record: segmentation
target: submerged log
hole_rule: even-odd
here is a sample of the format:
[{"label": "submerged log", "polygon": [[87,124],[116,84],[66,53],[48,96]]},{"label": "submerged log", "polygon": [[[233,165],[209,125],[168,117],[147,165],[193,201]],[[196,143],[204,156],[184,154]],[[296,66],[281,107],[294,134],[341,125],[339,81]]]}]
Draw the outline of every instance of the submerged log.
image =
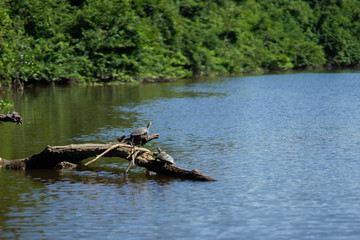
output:
[{"label": "submerged log", "polygon": [[[33,169],[56,168],[63,165],[67,166],[73,164],[81,165],[80,161],[91,157],[95,157],[98,155],[103,153],[115,144],[82,144],[62,146],[47,146],[42,152],[23,159],[11,160],[0,159],[0,166],[4,166],[8,169],[19,169],[24,170]],[[143,167],[153,172],[163,175],[195,180],[202,181],[215,181],[214,179],[203,174],[196,170],[191,171],[177,167],[173,165],[164,164],[154,159],[155,153],[145,148],[135,147],[125,143],[116,143],[118,146],[104,154],[104,157],[119,157],[131,161],[131,157],[134,150],[138,153],[135,159],[135,164],[138,166]],[[66,161],[66,163],[61,164]]]},{"label": "submerged log", "polygon": [[9,111],[6,115],[4,114],[0,114],[0,121],[5,122],[13,122],[17,124],[22,125],[23,120],[22,119],[22,118],[19,113],[18,113],[14,111]]}]

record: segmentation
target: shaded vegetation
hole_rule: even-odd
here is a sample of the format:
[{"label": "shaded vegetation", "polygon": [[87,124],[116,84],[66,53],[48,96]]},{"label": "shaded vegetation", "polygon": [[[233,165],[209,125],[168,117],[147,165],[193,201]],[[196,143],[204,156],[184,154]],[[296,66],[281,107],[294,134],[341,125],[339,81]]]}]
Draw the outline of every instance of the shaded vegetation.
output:
[{"label": "shaded vegetation", "polygon": [[13,103],[6,99],[0,99],[0,114],[5,113],[11,109],[14,105]]},{"label": "shaded vegetation", "polygon": [[0,81],[7,82],[18,80],[22,82],[63,81],[73,80],[88,81],[141,81],[145,80],[179,78],[195,75],[212,74],[234,74],[253,71],[261,69],[276,70],[324,66],[351,67],[359,64],[360,56],[360,2],[355,0],[318,0],[314,1],[298,0],[218,0],[214,1],[196,0],[91,0],[1,0],[0,8]]}]

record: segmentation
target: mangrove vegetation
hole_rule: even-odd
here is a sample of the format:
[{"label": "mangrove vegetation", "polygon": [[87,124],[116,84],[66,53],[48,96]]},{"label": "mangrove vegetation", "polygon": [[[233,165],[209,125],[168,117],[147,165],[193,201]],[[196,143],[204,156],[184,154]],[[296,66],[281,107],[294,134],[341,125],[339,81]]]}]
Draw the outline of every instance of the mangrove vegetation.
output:
[{"label": "mangrove vegetation", "polygon": [[265,70],[280,70],[322,67],[356,67],[360,62],[360,0],[238,0],[89,0],[0,0],[0,83],[12,82],[31,83],[73,81],[91,82],[102,81],[136,82],[182,78],[197,75],[235,74]]}]

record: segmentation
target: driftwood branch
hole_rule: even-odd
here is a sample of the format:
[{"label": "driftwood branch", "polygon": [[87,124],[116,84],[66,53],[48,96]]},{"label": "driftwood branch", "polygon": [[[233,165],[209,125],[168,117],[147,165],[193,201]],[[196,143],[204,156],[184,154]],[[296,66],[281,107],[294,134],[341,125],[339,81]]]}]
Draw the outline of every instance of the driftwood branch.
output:
[{"label": "driftwood branch", "polygon": [[125,141],[122,141],[128,144],[133,144],[137,146],[142,146],[146,144],[148,142],[155,139],[159,138],[160,135],[158,134],[153,134],[149,135],[143,135],[133,138],[130,137],[123,140]]},{"label": "driftwood branch", "polygon": [[61,146],[47,146],[42,152],[23,159],[11,160],[0,159],[0,166],[4,166],[9,169],[21,169],[23,170],[34,169],[55,168],[65,161],[69,164],[81,164],[80,161],[103,154],[104,157],[119,157],[127,160],[132,161],[132,153],[137,152],[134,161],[137,166],[143,167],[153,172],[164,175],[201,181],[215,181],[214,179],[201,173],[195,169],[191,171],[177,167],[173,165],[164,164],[154,159],[154,153],[147,149],[133,146],[125,143],[117,143],[115,148],[113,144],[84,144]]},{"label": "driftwood branch", "polygon": [[122,146],[122,144],[116,144],[114,145],[113,145],[110,147],[105,151],[101,154],[99,155],[94,159],[84,164],[84,166],[87,166],[92,163],[96,161],[102,157],[107,153],[113,149],[117,148],[118,147]]},{"label": "driftwood branch", "polygon": [[9,111],[6,115],[4,114],[0,114],[0,121],[5,122],[13,122],[17,124],[21,125],[23,121],[21,116],[17,112],[13,111]]}]

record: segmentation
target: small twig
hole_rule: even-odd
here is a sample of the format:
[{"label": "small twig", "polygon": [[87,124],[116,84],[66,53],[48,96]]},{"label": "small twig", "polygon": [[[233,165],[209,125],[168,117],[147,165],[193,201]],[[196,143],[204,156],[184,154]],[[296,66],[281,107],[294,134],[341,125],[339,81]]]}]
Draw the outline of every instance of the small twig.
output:
[{"label": "small twig", "polygon": [[117,144],[113,145],[110,147],[105,151],[101,154],[99,155],[94,159],[84,164],[86,166],[87,166],[92,163],[96,161],[102,157],[107,153],[112,150],[118,147],[124,145],[122,144]]},{"label": "small twig", "polygon": [[127,168],[125,171],[125,174],[129,171],[131,166],[134,165],[136,155],[135,157],[135,153],[137,155],[138,152],[136,152],[132,155],[132,159],[131,159]]},{"label": "small twig", "polygon": [[135,151],[135,146],[134,144],[130,154],[131,158],[130,162],[126,170],[125,169],[125,174],[129,171],[131,166],[134,165],[135,165],[135,160],[137,156],[140,152],[139,150]]},{"label": "small twig", "polygon": [[[127,159],[128,159],[134,154],[135,150],[135,145],[133,144],[131,145],[132,147],[129,154],[126,158]],[[131,164],[131,159],[130,162]]]}]

